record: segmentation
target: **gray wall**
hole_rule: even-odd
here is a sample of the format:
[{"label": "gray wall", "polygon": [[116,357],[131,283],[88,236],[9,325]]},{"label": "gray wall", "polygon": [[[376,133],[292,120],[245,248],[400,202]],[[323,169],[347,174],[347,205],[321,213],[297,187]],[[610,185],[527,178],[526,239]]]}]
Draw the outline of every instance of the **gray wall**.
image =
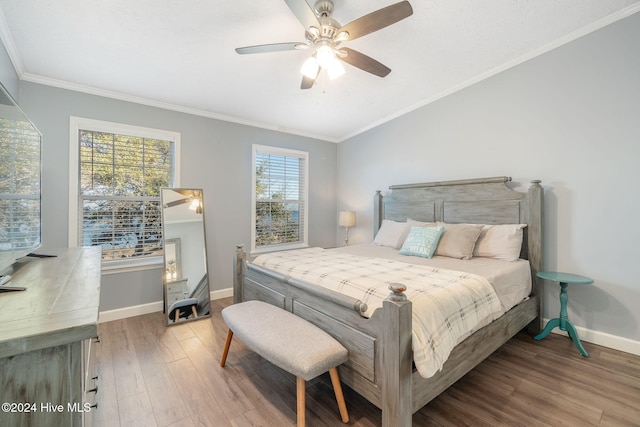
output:
[{"label": "gray wall", "polygon": [[[204,187],[212,289],[231,287],[231,254],[236,243],[249,244],[250,234],[251,143],[269,144],[311,152],[310,243],[328,247],[344,237],[336,225],[336,210],[347,208],[357,210],[358,226],[350,231],[351,243],[369,241],[372,236],[372,198],[376,189],[384,190],[391,184],[510,174],[523,192],[530,179],[542,179],[546,192],[545,268],[584,274],[595,279],[594,285],[570,287],[569,317],[577,326],[640,342],[640,264],[637,260],[640,231],[635,219],[640,208],[638,185],[640,178],[640,48],[640,13],[337,145],[24,82],[19,86],[19,102],[43,133],[43,241],[48,247],[67,245],[68,201],[68,116],[73,115],[182,132],[182,186]],[[161,300],[160,270],[108,276],[104,278],[101,311]],[[15,95],[18,91],[17,78],[5,52],[0,48],[0,79]],[[545,317],[556,317],[559,310],[556,285],[546,284]]]},{"label": "gray wall", "polygon": [[[336,144],[131,103],[28,82],[20,82],[20,105],[43,134],[42,212],[43,248],[68,245],[69,141],[69,115],[181,132],[181,187],[203,188],[211,290],[232,288],[232,258],[236,244],[242,243],[250,248],[251,208],[251,145],[255,143],[295,149],[309,152],[310,165],[309,210],[309,244],[321,246],[335,245],[337,223],[336,214]],[[103,276],[100,311],[162,301],[161,272],[160,268],[152,270],[108,275]]]},{"label": "gray wall", "polygon": [[[344,142],[338,146],[338,209],[348,207],[357,210],[358,226],[349,233],[352,243],[368,241],[372,238],[371,209],[374,192],[395,184],[476,177],[509,175],[522,185],[515,189],[524,191],[530,179],[541,179],[545,188],[545,268],[590,276],[596,281],[593,285],[569,286],[569,317],[576,325],[603,333],[640,341],[640,267],[638,245],[640,234],[637,217],[640,210],[640,63],[640,13],[605,28]],[[548,282],[546,286],[545,318],[557,317],[559,312],[558,287]]]},{"label": "gray wall", "polygon": [[0,40],[0,82],[16,101],[18,99],[18,95],[19,79],[3,43]]}]

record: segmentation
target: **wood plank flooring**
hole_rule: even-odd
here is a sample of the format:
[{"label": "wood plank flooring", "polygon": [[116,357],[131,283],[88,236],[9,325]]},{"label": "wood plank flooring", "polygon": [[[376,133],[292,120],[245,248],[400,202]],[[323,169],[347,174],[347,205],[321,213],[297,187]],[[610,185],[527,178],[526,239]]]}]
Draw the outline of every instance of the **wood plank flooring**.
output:
[{"label": "wood plank flooring", "polygon": [[[99,324],[100,341],[96,346],[96,361],[99,377],[98,408],[91,413],[95,426],[185,426],[239,427],[252,426],[296,426],[296,395],[295,378],[251,352],[238,340],[233,340],[225,369],[218,366],[227,331],[219,311],[231,302],[230,298],[212,301],[213,317],[208,319],[165,328],[161,312]],[[527,333],[520,333],[471,372],[413,416],[415,426],[640,426],[640,357],[586,343],[590,358],[582,358],[569,338],[553,334],[537,343]],[[307,383],[307,426],[342,426],[328,374]],[[381,425],[381,411],[346,386],[344,390],[351,426],[367,427]]]}]

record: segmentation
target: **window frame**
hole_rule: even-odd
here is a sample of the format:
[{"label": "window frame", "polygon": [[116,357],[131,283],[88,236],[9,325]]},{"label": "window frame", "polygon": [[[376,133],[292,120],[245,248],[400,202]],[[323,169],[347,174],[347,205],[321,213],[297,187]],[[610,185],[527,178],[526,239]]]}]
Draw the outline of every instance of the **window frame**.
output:
[{"label": "window frame", "polygon": [[[251,197],[252,201],[251,222],[251,254],[255,254],[285,250],[304,248],[308,247],[309,180],[309,152],[297,150],[254,144],[252,146],[252,188]],[[304,162],[304,167],[303,175],[304,182],[302,188],[303,223],[302,228],[303,236],[302,240],[295,243],[284,243],[266,246],[256,247],[256,207],[257,203],[256,184],[256,159],[258,153],[301,158]]]},{"label": "window frame", "polygon": [[[174,184],[175,188],[180,188],[180,146],[181,134],[177,132],[150,128],[118,123],[85,118],[70,116],[69,183],[69,212],[68,247],[73,248],[78,247],[80,196],[79,192],[80,182],[80,149],[79,130],[86,130],[154,139],[171,140],[174,144],[173,168],[174,172]],[[138,259],[131,259],[102,262],[102,274],[110,274],[159,268],[163,267],[163,255]]]}]

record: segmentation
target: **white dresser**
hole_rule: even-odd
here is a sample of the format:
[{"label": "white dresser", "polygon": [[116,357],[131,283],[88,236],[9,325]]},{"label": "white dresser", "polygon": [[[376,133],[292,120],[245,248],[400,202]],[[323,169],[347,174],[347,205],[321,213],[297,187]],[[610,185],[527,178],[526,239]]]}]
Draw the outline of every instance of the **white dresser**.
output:
[{"label": "white dresser", "polygon": [[90,423],[96,391],[89,391],[96,387],[97,376],[91,367],[92,342],[97,335],[101,265],[101,253],[99,247],[52,250],[45,251],[58,257],[29,259],[12,275],[12,279],[7,285],[27,287],[26,291],[0,293],[0,402],[4,405],[0,414],[0,426],[81,426]]},{"label": "white dresser", "polygon": [[186,278],[182,278],[165,284],[166,288],[166,306],[169,307],[176,301],[183,300],[189,297],[189,291]]}]

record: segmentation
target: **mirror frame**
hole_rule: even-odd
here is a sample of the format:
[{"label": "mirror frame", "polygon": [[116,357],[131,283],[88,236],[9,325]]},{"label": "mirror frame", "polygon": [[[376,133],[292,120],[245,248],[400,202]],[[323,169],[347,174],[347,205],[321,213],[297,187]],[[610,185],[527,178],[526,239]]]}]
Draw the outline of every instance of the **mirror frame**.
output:
[{"label": "mirror frame", "polygon": [[[163,311],[165,314],[166,325],[171,326],[196,320],[205,319],[211,317],[210,288],[208,266],[208,256],[206,240],[206,231],[203,192],[202,188],[181,188],[164,187],[160,188],[163,235],[163,265],[162,274],[163,296]],[[166,204],[171,202],[166,201],[165,191],[170,191],[180,193],[190,193],[197,194],[200,204],[196,214],[202,217],[202,233],[204,264],[204,275],[196,285],[196,289],[201,284],[203,280],[206,280],[206,296],[209,309],[207,313],[196,317],[179,318],[177,322],[170,318],[170,307],[168,303],[168,285],[174,283],[188,280],[183,278],[182,273],[187,274],[184,270],[183,256],[185,255],[185,251],[182,245],[186,243],[179,237],[164,238],[167,236],[166,228],[167,222]],[[167,258],[167,245],[173,246],[175,256],[173,260],[176,266],[175,272],[171,271],[171,276],[168,276],[167,269],[171,260]]]}]

